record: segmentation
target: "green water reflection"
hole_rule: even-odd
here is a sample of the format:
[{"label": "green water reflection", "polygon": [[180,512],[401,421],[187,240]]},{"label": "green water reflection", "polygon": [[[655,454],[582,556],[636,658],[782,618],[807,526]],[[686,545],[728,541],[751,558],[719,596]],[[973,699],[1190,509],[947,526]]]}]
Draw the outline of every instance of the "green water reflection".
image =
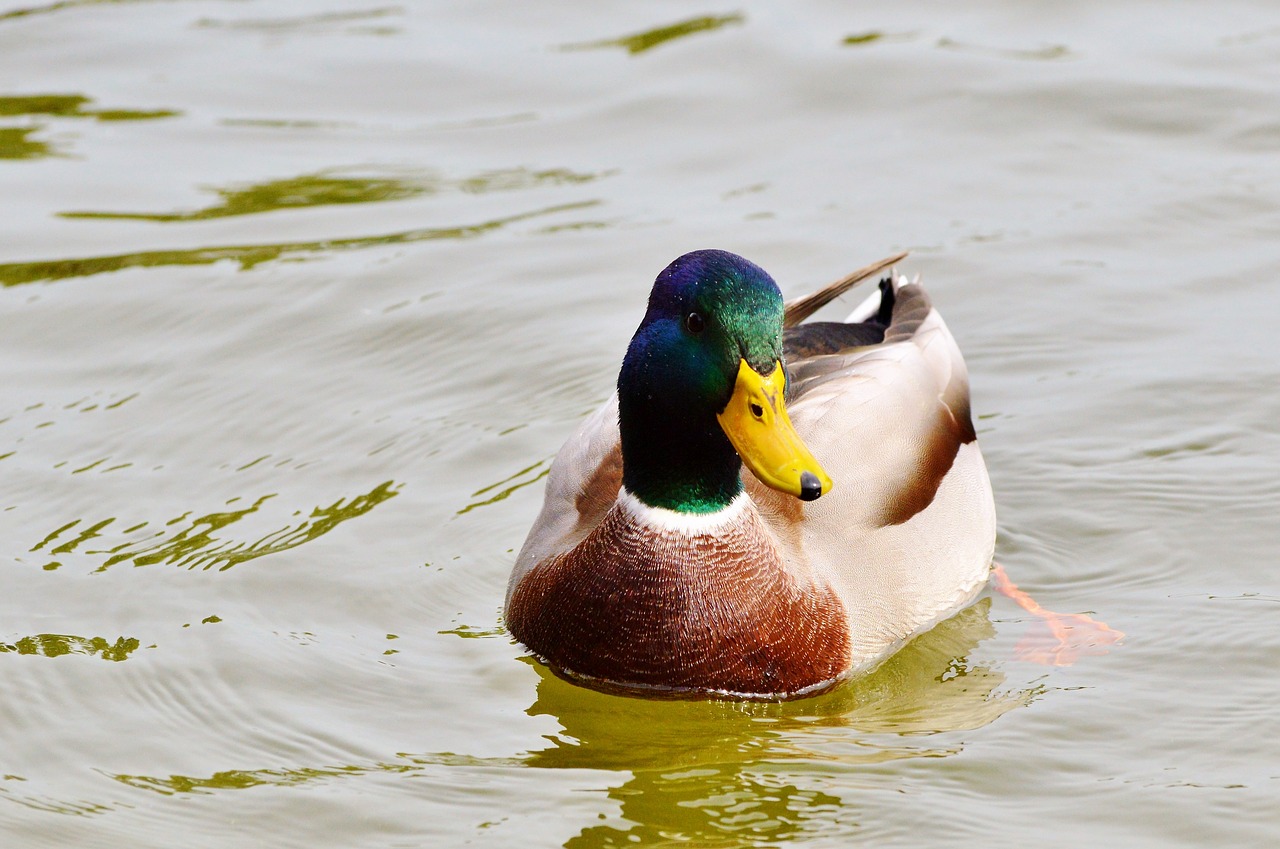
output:
[{"label": "green water reflection", "polygon": [[382,35],[398,33],[398,28],[387,26],[372,27],[368,26],[350,27],[345,25],[396,16],[402,16],[406,13],[401,7],[389,6],[378,8],[345,12],[328,12],[312,15],[284,18],[255,18],[226,21],[208,18],[199,19],[195,26],[203,28],[219,28],[279,33],[313,30],[325,30],[337,26],[348,32]]},{"label": "green water reflection", "polygon": [[855,34],[850,34],[843,39],[842,44],[846,46],[860,46],[886,42],[897,42],[913,40],[917,34],[912,32],[889,33],[882,31],[874,30]]},{"label": "green water reflection", "polygon": [[94,101],[87,96],[76,94],[43,94],[39,95],[20,95],[0,96],[0,117],[29,116],[35,115],[65,117],[85,117],[103,121],[146,120],[178,116],[179,112],[165,109],[159,110],[95,109],[86,108]]},{"label": "green water reflection", "polygon": [[61,1],[37,6],[26,7],[0,12],[0,23],[37,15],[53,13],[79,7],[99,5],[123,5],[144,2],[155,2],[155,0],[59,0]]},{"label": "green water reflection", "polygon": [[[38,812],[85,817],[106,813],[114,809],[114,806],[85,801],[64,801],[37,794],[22,793],[15,787],[0,785],[0,800],[9,801]],[[24,782],[28,780],[20,775],[6,774],[0,777],[0,781],[9,782]]]},{"label": "green water reflection", "polygon": [[[157,118],[171,118],[180,113],[171,109],[91,109],[92,99],[83,95],[0,95],[0,120],[8,118],[24,118],[23,127],[0,127],[0,159],[37,159],[58,155],[58,150],[48,142],[38,141],[31,137],[47,128],[45,122],[32,122],[31,118],[91,118],[97,120],[145,120]],[[0,14],[1,22],[14,13]]]},{"label": "green water reflection", "polygon": [[94,257],[0,264],[0,286],[9,287],[31,283],[92,276],[132,268],[213,264],[222,261],[238,262],[243,271],[264,263],[287,258],[433,240],[473,238],[518,222],[568,211],[583,209],[599,205],[598,199],[552,206],[474,224],[451,227],[418,229],[374,236],[272,244],[208,247],[183,250],[153,251]]},{"label": "green water reflection", "polygon": [[139,648],[139,640],[134,638],[118,637],[113,643],[102,637],[83,637],[71,635],[49,634],[37,634],[18,639],[12,642],[0,642],[0,653],[12,653],[50,657],[56,657],[70,654],[96,656],[109,661],[123,661],[134,651]]},{"label": "green water reflection", "polygon": [[49,144],[35,140],[30,137],[42,128],[38,127],[6,128],[0,128],[0,159],[28,159],[50,156],[55,153]]},{"label": "green water reflection", "polygon": [[[366,493],[315,508],[303,521],[279,528],[252,542],[224,537],[225,531],[246,517],[256,513],[273,495],[263,495],[246,507],[211,513],[194,518],[187,513],[168,521],[163,529],[141,541],[126,541],[106,549],[82,550],[87,556],[108,555],[94,571],[102,572],[118,564],[129,563],[136,567],[162,564],[191,569],[224,571],[242,563],[295,548],[323,536],[344,522],[361,516],[398,494],[399,484],[387,480]],[[79,528],[82,520],[74,520],[52,531],[32,548],[32,552],[46,552],[50,557],[72,554],[89,541],[107,536],[105,532],[117,519],[110,518],[85,526],[73,537],[63,540],[63,534]],[[150,523],[144,522],[121,531],[126,535],[142,530]]]},{"label": "green water reflection", "polygon": [[278,210],[395,201],[452,190],[473,194],[531,188],[548,185],[568,185],[584,183],[607,175],[578,173],[563,169],[536,170],[517,168],[488,171],[461,180],[421,175],[403,178],[342,176],[324,172],[247,185],[212,189],[222,202],[197,210],[177,212],[70,211],[59,213],[63,218],[84,219],[140,220],[166,223],[198,221],[270,212]]},{"label": "green water reflection", "polygon": [[[181,113],[168,109],[154,110],[104,109],[88,108],[93,99],[79,94],[38,94],[34,95],[0,95],[0,119],[27,118],[23,126],[13,127],[0,127],[0,159],[31,159],[54,156],[59,152],[51,144],[33,139],[34,134],[47,128],[45,122],[30,122],[32,117],[55,118],[90,118],[100,121],[144,120],[176,116]],[[5,15],[0,15],[0,21],[4,21]]]},{"label": "green water reflection", "polygon": [[[550,470],[547,461],[543,460],[529,466],[502,480],[473,492],[471,498],[485,497],[470,503],[458,511],[456,515],[462,515],[474,509],[501,502],[520,489],[533,484],[547,477]],[[495,490],[499,490],[495,494],[488,495]]]},{"label": "green water reflection", "polygon": [[404,199],[425,193],[425,188],[390,179],[369,179],[329,177],[322,175],[309,175],[240,188],[213,190],[223,198],[221,203],[195,211],[166,213],[146,213],[75,211],[59,213],[60,217],[135,220],[166,222],[197,221],[259,213],[283,209],[377,202]]},{"label": "green water reflection", "polygon": [[528,713],[555,717],[564,730],[550,739],[552,746],[527,755],[526,765],[537,768],[610,770],[629,777],[608,791],[620,805],[622,822],[588,823],[565,847],[686,844],[704,846],[731,846],[794,841],[835,825],[849,827],[841,798],[830,791],[856,785],[858,767],[899,759],[945,757],[960,751],[960,741],[944,733],[983,727],[1014,708],[1030,703],[1037,691],[1001,692],[1006,679],[999,670],[967,660],[979,643],[995,634],[989,615],[990,599],[984,599],[916,640],[875,673],[816,698],[780,704],[644,700],[597,693],[560,680],[540,667],[537,698]]},{"label": "green water reflection", "polygon": [[942,37],[936,44],[939,48],[1021,61],[1052,61],[1072,57],[1070,49],[1064,45],[1049,45],[1032,49],[1020,49],[998,48],[962,42]]},{"label": "green water reflection", "polygon": [[204,777],[177,775],[162,777],[122,774],[110,774],[111,778],[129,786],[165,795],[186,794],[206,794],[221,790],[245,789],[262,786],[287,787],[322,780],[356,776],[376,772],[418,772],[422,767],[411,763],[378,763],[365,766],[340,766],[317,768],[243,770],[227,770]]},{"label": "green water reflection", "polygon": [[706,16],[696,17],[676,23],[616,38],[566,45],[561,49],[570,50],[577,50],[620,47],[634,55],[648,50],[675,39],[702,32],[717,30],[728,25],[741,23],[746,19],[741,13],[722,16]]}]

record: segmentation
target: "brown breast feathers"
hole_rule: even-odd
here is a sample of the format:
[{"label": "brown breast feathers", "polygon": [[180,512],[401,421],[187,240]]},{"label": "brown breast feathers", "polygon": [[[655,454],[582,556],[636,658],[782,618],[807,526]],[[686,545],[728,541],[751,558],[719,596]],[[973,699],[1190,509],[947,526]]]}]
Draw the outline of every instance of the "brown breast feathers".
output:
[{"label": "brown breast feathers", "polygon": [[601,523],[577,547],[534,568],[516,588],[508,605],[506,623],[514,636],[557,670],[617,686],[682,691],[717,691],[757,696],[792,694],[834,679],[848,667],[849,637],[842,605],[830,587],[803,583],[784,571],[776,548],[753,510],[744,511],[744,520],[713,533],[687,535],[658,530],[637,520],[629,510],[615,503]]}]

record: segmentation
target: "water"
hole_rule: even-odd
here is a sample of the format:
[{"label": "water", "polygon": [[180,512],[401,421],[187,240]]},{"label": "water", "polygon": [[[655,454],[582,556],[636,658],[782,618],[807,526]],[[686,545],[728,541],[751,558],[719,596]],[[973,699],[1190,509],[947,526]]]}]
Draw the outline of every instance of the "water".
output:
[{"label": "water", "polygon": [[[1280,823],[1280,578],[1280,436],[1278,78],[1280,21],[1269,4],[835,4],[645,5],[73,1],[0,4],[0,796],[4,846],[915,846],[1271,846]],[[901,270],[922,273],[967,356],[1000,516],[999,560],[1047,608],[1093,614],[1129,635],[1118,649],[1055,669],[1018,659],[1036,625],[1004,596],[989,596],[910,646],[877,673],[823,697],[782,705],[649,702],[591,693],[547,677],[501,631],[500,606],[512,557],[536,511],[548,461],[575,423],[606,396],[654,275],[675,255],[702,246],[736,250],[766,267],[793,296],[899,248],[913,252]]]}]

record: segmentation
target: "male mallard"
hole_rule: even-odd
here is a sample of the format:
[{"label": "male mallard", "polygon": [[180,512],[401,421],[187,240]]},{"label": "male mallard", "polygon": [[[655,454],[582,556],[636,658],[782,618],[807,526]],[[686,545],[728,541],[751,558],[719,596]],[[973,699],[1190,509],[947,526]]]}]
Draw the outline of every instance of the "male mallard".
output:
[{"label": "male mallard", "polygon": [[584,422],[557,454],[550,471],[542,510],[518,556],[506,596],[505,619],[512,635],[559,673],[610,688],[785,698],[815,692],[850,674],[871,668],[909,640],[970,602],[987,580],[994,550],[995,514],[991,488],[970,416],[967,372],[957,345],[920,284],[886,280],[863,321],[798,323],[849,285],[849,280],[785,307],[776,283],[761,268],[732,253],[705,249],[675,259],[656,279],[644,318],[629,345],[613,397]]}]

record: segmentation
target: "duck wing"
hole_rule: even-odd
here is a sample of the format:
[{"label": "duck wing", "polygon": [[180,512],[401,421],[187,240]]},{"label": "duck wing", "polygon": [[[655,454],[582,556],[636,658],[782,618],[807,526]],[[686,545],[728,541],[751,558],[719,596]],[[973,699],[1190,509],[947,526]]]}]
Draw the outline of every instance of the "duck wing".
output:
[{"label": "duck wing", "polygon": [[[839,335],[824,328],[816,340],[797,332],[796,350],[814,351],[788,359],[789,411],[798,431],[826,468],[840,490],[842,480],[853,482],[860,494],[858,514],[868,526],[901,524],[928,507],[962,447],[976,440],[970,409],[967,369],[951,334],[920,284],[883,282],[880,306],[889,305],[864,322],[844,325],[853,344],[839,351],[819,346]],[[858,343],[879,333],[882,339],[866,344]]]},{"label": "duck wing", "polygon": [[[955,341],[921,285],[901,279],[884,284],[867,320],[850,324],[850,346],[839,350],[829,341],[839,334],[825,329],[810,337],[797,327],[788,363],[790,417],[798,432],[835,482],[832,491],[815,502],[779,511],[779,503],[759,486],[751,487],[780,540],[790,541],[790,557],[802,569],[822,576],[837,590],[846,606],[854,633],[854,663],[874,661],[969,601],[985,581],[994,546],[995,517],[990,485],[970,417],[968,372]],[[859,344],[878,331],[883,338],[870,344]]]},{"label": "duck wing", "polygon": [[616,499],[621,486],[622,460],[618,419],[618,397],[615,391],[608,400],[584,421],[560,449],[553,461],[547,478],[543,506],[517,558],[508,587],[507,598],[520,580],[536,563],[576,546],[602,519]]}]

